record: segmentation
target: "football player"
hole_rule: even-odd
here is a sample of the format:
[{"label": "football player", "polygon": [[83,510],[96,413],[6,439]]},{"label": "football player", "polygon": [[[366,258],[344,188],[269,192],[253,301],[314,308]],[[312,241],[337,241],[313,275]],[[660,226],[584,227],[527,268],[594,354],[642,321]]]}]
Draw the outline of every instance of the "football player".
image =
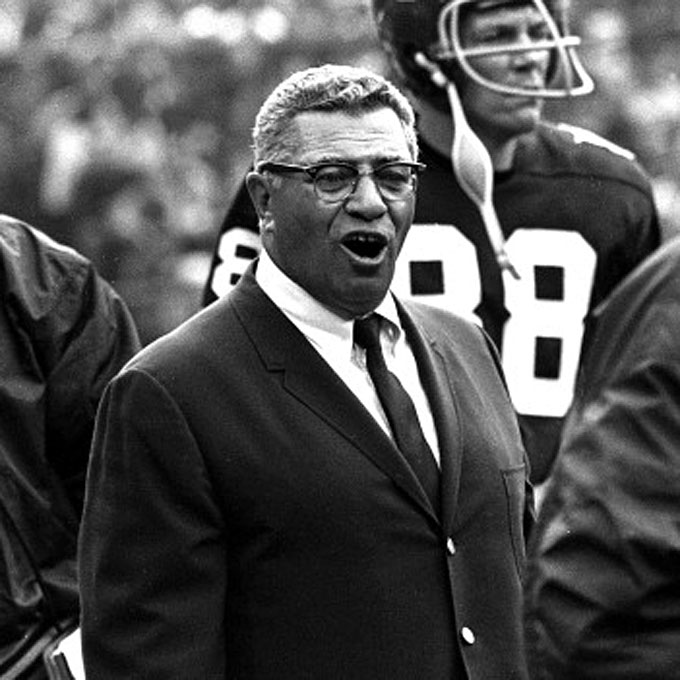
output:
[{"label": "football player", "polygon": [[[418,113],[421,159],[427,166],[419,181],[415,221],[403,249],[394,282],[395,290],[477,319],[497,343],[531,463],[533,482],[545,481],[558,448],[562,420],[570,404],[582,349],[584,319],[618,282],[660,243],[660,231],[649,179],[630,153],[586,130],[546,122],[542,117],[545,100],[588,94],[594,85],[577,56],[578,38],[568,33],[566,0],[373,0],[373,16],[396,78],[410,96]],[[231,288],[259,248],[256,217],[242,186],[224,222],[205,294],[206,304]]]}]

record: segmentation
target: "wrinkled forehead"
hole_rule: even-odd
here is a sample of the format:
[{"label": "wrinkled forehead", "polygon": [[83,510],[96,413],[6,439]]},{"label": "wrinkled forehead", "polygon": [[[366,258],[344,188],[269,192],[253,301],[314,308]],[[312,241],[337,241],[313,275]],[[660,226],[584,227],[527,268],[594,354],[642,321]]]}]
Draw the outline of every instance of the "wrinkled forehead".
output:
[{"label": "wrinkled forehead", "polygon": [[537,24],[545,24],[545,17],[534,1],[530,0],[482,0],[461,4],[459,19],[461,27],[465,30],[472,26],[482,26],[498,24],[509,24],[530,18],[531,22]]},{"label": "wrinkled forehead", "polygon": [[540,12],[539,8],[534,0],[473,0],[470,2],[463,2],[460,6],[460,11],[459,15],[462,22],[475,18],[491,18],[511,15],[520,9],[523,13],[529,10],[534,10],[537,16],[542,16]]},{"label": "wrinkled forehead", "polygon": [[468,11],[478,13],[490,12],[503,9],[508,9],[524,7],[532,7],[537,8],[536,3],[532,0],[474,0],[471,2],[463,3],[460,8],[464,11]]}]

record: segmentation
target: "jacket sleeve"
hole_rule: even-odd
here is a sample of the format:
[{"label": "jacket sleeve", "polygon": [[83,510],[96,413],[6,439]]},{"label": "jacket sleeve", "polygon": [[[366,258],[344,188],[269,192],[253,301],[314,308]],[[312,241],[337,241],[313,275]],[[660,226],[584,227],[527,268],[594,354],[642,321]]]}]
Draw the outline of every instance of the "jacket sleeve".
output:
[{"label": "jacket sleeve", "polygon": [[125,371],[108,386],[97,419],[80,541],[79,574],[81,587],[83,651],[87,676],[101,680],[124,678],[226,678],[223,627],[226,589],[225,546],[221,515],[197,443],[179,407],[167,390],[148,374],[133,368]]},{"label": "jacket sleeve", "polygon": [[654,336],[644,333],[644,344],[632,348],[637,362],[608,379],[605,385],[575,409],[568,422],[563,446],[531,540],[526,593],[526,628],[528,653],[533,679],[566,679],[674,678],[680,665],[680,580],[680,358],[675,337],[659,324],[654,325]]}]

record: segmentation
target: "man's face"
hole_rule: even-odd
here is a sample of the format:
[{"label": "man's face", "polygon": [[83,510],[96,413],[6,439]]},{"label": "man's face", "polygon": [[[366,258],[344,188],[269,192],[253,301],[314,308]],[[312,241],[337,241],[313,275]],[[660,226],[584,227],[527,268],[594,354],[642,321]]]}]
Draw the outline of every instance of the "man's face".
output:
[{"label": "man's face", "polygon": [[[464,47],[494,47],[516,45],[530,46],[534,43],[551,38],[551,33],[540,11],[532,4],[517,4],[480,12],[470,12],[463,22],[461,28],[461,41]],[[532,130],[540,118],[543,103],[541,99],[497,93],[469,79],[463,88],[462,100],[468,119],[473,127],[488,134],[512,136]],[[546,48],[527,51],[470,58],[470,65],[485,78],[501,84],[529,89],[545,87],[550,59],[550,52]]]},{"label": "man's face", "polygon": [[[342,202],[326,203],[316,195],[311,177],[303,173],[281,175],[279,183],[268,181],[269,197],[267,206],[260,209],[262,241],[275,263],[291,278],[327,307],[344,318],[352,318],[371,312],[384,298],[392,281],[395,262],[413,218],[414,198],[412,193],[407,199],[389,202],[382,198],[370,176],[361,176],[354,192]],[[370,170],[390,161],[413,161],[405,135],[397,114],[390,107],[354,116],[341,113],[308,112],[300,115],[294,121],[299,142],[297,153],[291,162],[297,165],[312,165],[320,162],[339,161],[353,165],[362,170]]]}]

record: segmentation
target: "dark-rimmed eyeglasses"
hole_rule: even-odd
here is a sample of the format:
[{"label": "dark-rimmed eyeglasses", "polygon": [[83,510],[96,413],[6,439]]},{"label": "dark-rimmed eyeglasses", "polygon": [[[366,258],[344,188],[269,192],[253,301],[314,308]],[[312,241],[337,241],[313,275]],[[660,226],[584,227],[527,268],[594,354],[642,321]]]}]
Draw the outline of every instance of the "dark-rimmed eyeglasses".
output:
[{"label": "dark-rimmed eyeglasses", "polygon": [[360,178],[364,176],[370,176],[384,201],[402,201],[412,195],[417,185],[417,174],[425,169],[425,165],[417,162],[391,161],[371,170],[361,170],[350,163],[336,162],[332,163],[328,162],[305,166],[273,162],[262,162],[256,167],[259,172],[269,171],[275,173],[305,173],[311,178],[316,196],[322,201],[330,203],[342,202],[355,192]]}]

